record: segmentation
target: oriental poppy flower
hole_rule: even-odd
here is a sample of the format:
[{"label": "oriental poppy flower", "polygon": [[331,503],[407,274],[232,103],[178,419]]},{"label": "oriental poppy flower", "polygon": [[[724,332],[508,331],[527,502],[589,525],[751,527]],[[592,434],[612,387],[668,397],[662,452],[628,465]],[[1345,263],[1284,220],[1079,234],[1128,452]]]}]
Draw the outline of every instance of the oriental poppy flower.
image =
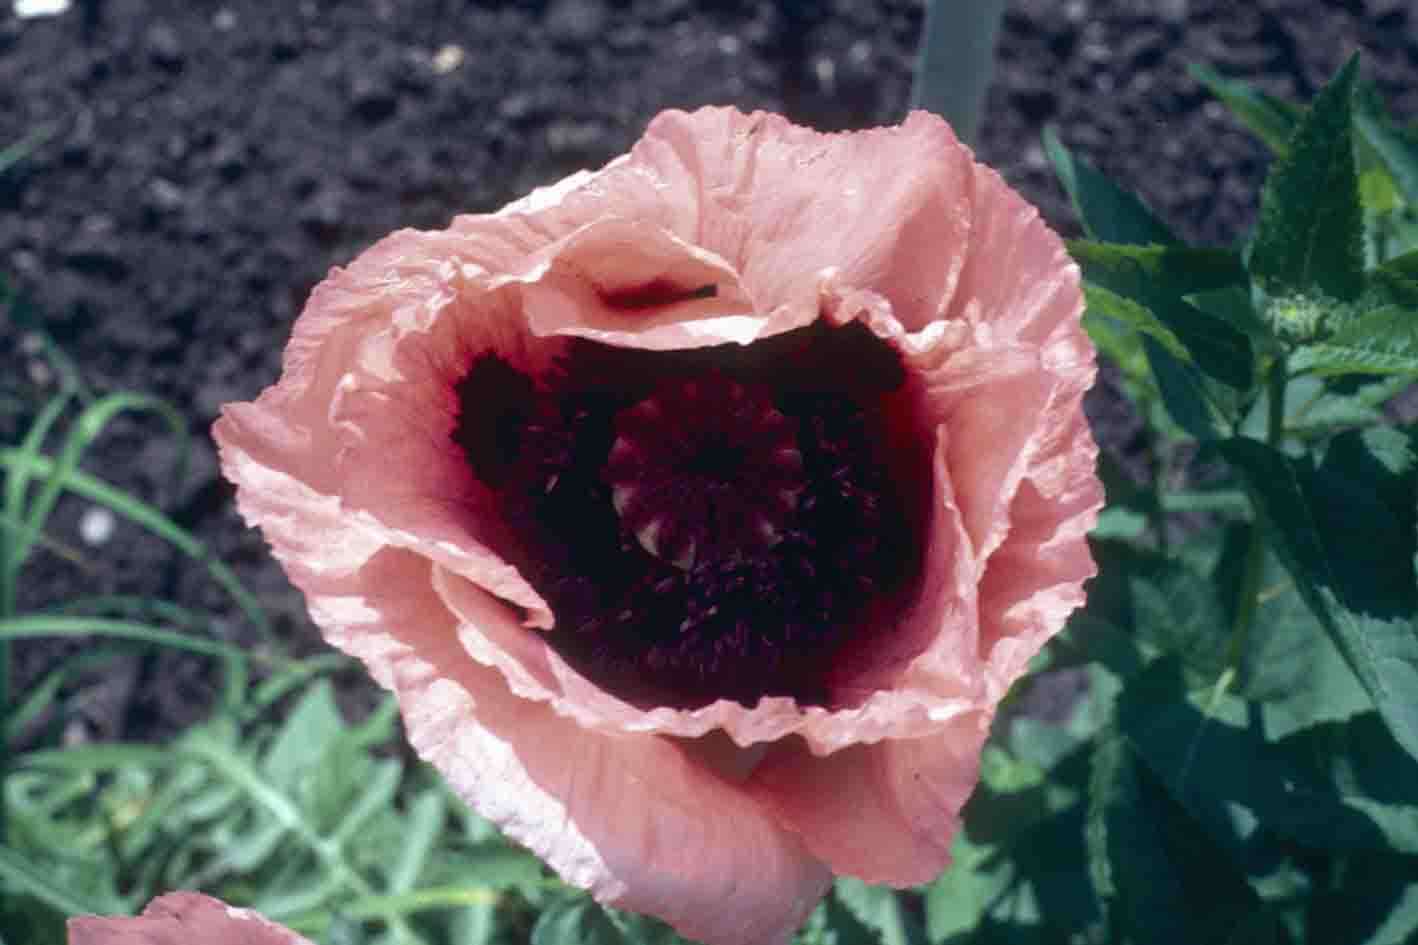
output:
[{"label": "oriental poppy flower", "polygon": [[280,381],[253,403],[228,405],[214,431],[243,516],[262,529],[330,642],[359,657],[399,698],[411,742],[476,809],[604,903],[661,916],[689,937],[724,944],[784,941],[838,872],[896,886],[923,883],[943,869],[995,707],[1030,659],[1079,603],[1094,568],[1084,540],[1102,500],[1080,399],[1094,377],[1094,352],[1081,329],[1079,273],[1035,211],[970,154],[941,119],[918,112],[897,127],[825,136],[764,113],[710,109],[660,114],[631,153],[488,214],[457,217],[444,232],[395,232],[317,287],[295,327]]},{"label": "oriental poppy flower", "polygon": [[266,919],[254,911],[230,907],[219,900],[194,892],[175,892],[153,899],[139,917],[120,917],[106,918],[87,916],[70,919],[68,923],[68,945],[313,945],[309,940]]}]

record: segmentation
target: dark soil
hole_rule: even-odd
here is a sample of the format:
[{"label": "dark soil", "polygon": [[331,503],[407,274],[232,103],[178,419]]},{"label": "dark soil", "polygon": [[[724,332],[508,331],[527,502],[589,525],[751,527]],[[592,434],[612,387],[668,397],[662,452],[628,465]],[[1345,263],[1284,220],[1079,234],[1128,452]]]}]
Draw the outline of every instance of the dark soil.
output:
[{"label": "dark soil", "polygon": [[[302,606],[257,535],[242,528],[205,436],[222,402],[250,398],[277,377],[281,349],[305,297],[322,275],[395,227],[442,227],[453,213],[489,210],[578,168],[598,166],[627,148],[658,109],[720,103],[776,110],[820,128],[849,128],[896,121],[905,109],[923,11],[920,2],[692,2],[688,0],[366,0],[88,0],[59,16],[19,21],[5,0],[0,18],[0,147],[45,127],[54,137],[0,179],[0,272],[18,286],[94,391],[138,390],[177,404],[196,436],[194,472],[173,482],[176,441],[147,419],[117,421],[89,452],[85,468],[161,506],[239,572],[299,649],[316,645]],[[1418,110],[1418,8],[1401,0],[1013,0],[1002,29],[998,64],[978,151],[1067,235],[1078,230],[1039,146],[1041,128],[1055,123],[1064,141],[1143,197],[1188,239],[1237,241],[1253,217],[1266,155],[1185,72],[1198,61],[1287,97],[1307,99],[1355,47],[1365,52],[1365,70],[1404,116]],[[82,559],[42,551],[23,574],[22,604],[32,608],[88,593],[151,594],[219,615],[215,632],[246,643],[252,637],[220,589],[135,526],[120,522],[104,542],[86,542],[79,528],[88,506],[65,499],[50,525],[50,537]],[[209,685],[201,662],[170,655],[122,662],[87,694],[86,722],[104,736],[169,732],[202,711]],[[33,339],[15,325],[0,325],[0,377],[35,403],[54,387]],[[1100,438],[1126,452],[1135,422],[1116,398],[1097,396],[1092,405]],[[25,643],[17,667],[21,686],[31,684],[65,647]],[[0,441],[16,442],[33,413],[0,412]]]}]

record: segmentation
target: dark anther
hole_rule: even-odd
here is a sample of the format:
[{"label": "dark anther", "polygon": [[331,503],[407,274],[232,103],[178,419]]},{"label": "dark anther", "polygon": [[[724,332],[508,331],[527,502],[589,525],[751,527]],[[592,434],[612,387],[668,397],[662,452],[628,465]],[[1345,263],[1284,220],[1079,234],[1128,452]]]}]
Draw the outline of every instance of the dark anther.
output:
[{"label": "dark anther", "polygon": [[717,296],[717,286],[711,284],[694,287],[684,287],[662,279],[657,279],[643,285],[630,288],[601,292],[601,298],[609,307],[630,310],[657,307],[689,301],[711,298]]}]

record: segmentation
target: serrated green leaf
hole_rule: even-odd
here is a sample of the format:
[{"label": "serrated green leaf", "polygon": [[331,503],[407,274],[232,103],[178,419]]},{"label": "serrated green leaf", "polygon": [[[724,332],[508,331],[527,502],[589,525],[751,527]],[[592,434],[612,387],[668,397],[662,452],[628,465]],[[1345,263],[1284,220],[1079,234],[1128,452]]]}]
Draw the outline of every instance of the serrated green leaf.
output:
[{"label": "serrated green leaf", "polygon": [[1062,144],[1053,128],[1047,126],[1043,133],[1044,148],[1088,235],[1093,239],[1133,245],[1170,244],[1176,241],[1170,230],[1158,220],[1138,197],[1120,188],[1082,159],[1076,157]]},{"label": "serrated green leaf", "polygon": [[1389,375],[1418,377],[1418,309],[1387,306],[1364,314],[1322,340],[1299,347],[1290,358],[1291,369],[1297,373],[1310,373],[1322,376],[1332,376],[1344,374]]},{"label": "serrated green leaf", "polygon": [[1415,535],[1398,511],[1377,500],[1376,494],[1413,494],[1414,473],[1406,469],[1402,476],[1382,473],[1361,441],[1338,451],[1318,470],[1306,460],[1289,457],[1255,441],[1238,439],[1217,444],[1225,458],[1244,475],[1275,540],[1277,550],[1301,595],[1356,674],[1397,739],[1411,755],[1418,756],[1418,638],[1413,619],[1418,606],[1418,584],[1413,569]]},{"label": "serrated green leaf", "polygon": [[1246,284],[1246,275],[1238,256],[1230,251],[1157,246],[1141,247],[1072,240],[1068,248],[1082,268],[1086,279],[1085,296],[1090,306],[1145,333],[1177,359],[1195,362],[1205,373],[1233,387],[1244,390],[1252,384],[1253,358],[1249,338],[1225,320],[1214,318],[1183,299],[1184,295]]},{"label": "serrated green leaf", "polygon": [[1321,92],[1299,124],[1284,154],[1273,166],[1262,191],[1260,216],[1249,260],[1250,271],[1270,294],[1306,293],[1317,289],[1334,298],[1352,302],[1363,289],[1363,221],[1353,149],[1352,102],[1358,63],[1353,57]]},{"label": "serrated green leaf", "polygon": [[1285,153],[1290,138],[1303,113],[1301,107],[1259,90],[1245,82],[1224,77],[1204,65],[1194,64],[1188,67],[1188,72],[1222,101],[1244,126],[1255,134],[1277,155]]}]

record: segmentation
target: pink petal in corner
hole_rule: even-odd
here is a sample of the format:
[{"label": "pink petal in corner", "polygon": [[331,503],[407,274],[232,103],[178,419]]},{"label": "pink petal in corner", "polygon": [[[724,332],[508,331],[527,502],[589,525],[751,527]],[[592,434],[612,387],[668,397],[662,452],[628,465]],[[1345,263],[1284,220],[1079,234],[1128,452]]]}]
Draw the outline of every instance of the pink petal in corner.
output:
[{"label": "pink petal in corner", "polygon": [[265,918],[252,910],[234,908],[214,898],[196,892],[173,892],[154,899],[139,917],[109,917],[83,916],[70,919],[67,924],[69,945],[314,945],[309,940]]}]

